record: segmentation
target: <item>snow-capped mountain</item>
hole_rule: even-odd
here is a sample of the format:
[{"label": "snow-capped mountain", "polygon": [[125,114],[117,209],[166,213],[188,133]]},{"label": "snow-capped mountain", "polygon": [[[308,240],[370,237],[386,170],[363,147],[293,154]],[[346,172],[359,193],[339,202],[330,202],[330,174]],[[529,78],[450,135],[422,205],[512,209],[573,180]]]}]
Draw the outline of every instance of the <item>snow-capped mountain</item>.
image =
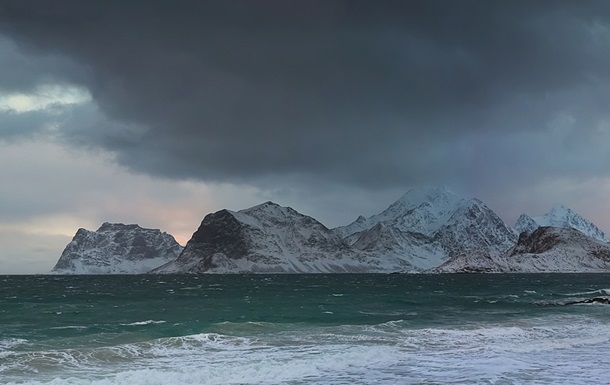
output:
[{"label": "snow-capped mountain", "polygon": [[465,253],[472,253],[487,254],[492,256],[501,255],[508,249],[513,246],[517,238],[516,234],[490,209],[478,199],[471,199],[463,202],[461,206],[457,208],[435,235],[448,253],[450,258]]},{"label": "snow-capped mountain", "polygon": [[380,258],[375,255],[357,250],[346,244],[339,236],[311,217],[301,214],[289,207],[283,207],[271,202],[267,202],[238,212],[223,210],[206,216],[197,230],[187,244],[184,250],[177,259],[155,270],[154,273],[242,273],[246,272],[263,273],[289,272],[294,273],[369,272],[391,271],[400,268],[404,269],[402,261],[394,261],[390,258]]},{"label": "snow-capped mountain", "polygon": [[520,234],[524,232],[530,233],[530,234],[540,226],[533,218],[524,213],[519,216],[513,228],[516,232]]},{"label": "snow-capped mountain", "polygon": [[156,229],[146,229],[134,224],[129,225],[121,224],[104,223],[97,231],[91,231],[81,228],[66,247],[51,273],[64,274],[134,274],[145,273],[178,257],[182,248],[171,235]]},{"label": "snow-capped mountain", "polygon": [[426,187],[411,190],[381,213],[368,218],[360,217],[352,224],[334,229],[336,233],[343,237],[347,243],[360,250],[383,252],[395,258],[399,258],[419,269],[429,269],[437,267],[449,260],[464,254],[473,254],[491,256],[499,256],[515,244],[517,236],[499,217],[482,202],[476,199],[466,199],[457,195],[447,188],[433,188]]},{"label": "snow-capped mountain", "polygon": [[571,228],[578,230],[592,238],[608,243],[610,242],[610,238],[600,229],[593,223],[571,209],[563,205],[559,205],[552,208],[549,212],[542,216],[532,218],[523,213],[518,219],[514,227],[515,231],[518,233],[526,232],[531,233],[539,227],[546,227]]},{"label": "snow-capped mountain", "polygon": [[531,233],[523,232],[520,236],[518,242],[507,254],[500,263],[504,265],[503,271],[518,272],[591,272],[608,271],[610,267],[610,245],[606,243],[593,238],[574,228],[544,227],[539,227]]},{"label": "snow-capped mountain", "polygon": [[370,229],[381,222],[388,224],[403,232],[411,232],[431,236],[444,224],[457,208],[464,204],[466,199],[458,196],[447,188],[423,187],[410,190],[381,213],[367,218],[361,216],[354,222],[345,226],[332,229],[343,238],[347,237],[355,233]]}]

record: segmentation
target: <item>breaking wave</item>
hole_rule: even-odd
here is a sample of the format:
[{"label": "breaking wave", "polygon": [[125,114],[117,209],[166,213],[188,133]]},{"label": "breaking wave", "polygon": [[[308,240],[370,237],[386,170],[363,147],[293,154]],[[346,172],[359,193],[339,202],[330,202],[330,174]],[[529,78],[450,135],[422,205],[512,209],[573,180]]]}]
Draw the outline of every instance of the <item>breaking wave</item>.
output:
[{"label": "breaking wave", "polygon": [[[113,346],[82,349],[60,349],[31,352],[12,348],[21,346],[22,341],[3,342],[10,353],[0,358],[0,375],[9,379],[8,384],[55,385],[192,384],[415,384],[430,382],[464,384],[478,383],[483,384],[495,383],[518,384],[536,379],[550,383],[564,383],[569,379],[569,384],[602,383],[609,373],[601,359],[610,355],[610,335],[602,332],[609,325],[580,316],[558,316],[551,321],[519,321],[512,324],[485,325],[457,328],[408,328],[408,321],[400,320],[373,325],[351,325],[316,327],[262,325],[269,331],[253,336],[243,336],[214,333],[202,333]],[[36,373],[38,381],[29,381],[22,375],[27,372]]]},{"label": "breaking wave", "polygon": [[154,321],[156,320],[148,320],[144,321],[140,321],[131,323],[123,323],[120,325],[125,326],[138,326],[154,324],[159,324],[166,323],[166,321],[162,320]]}]

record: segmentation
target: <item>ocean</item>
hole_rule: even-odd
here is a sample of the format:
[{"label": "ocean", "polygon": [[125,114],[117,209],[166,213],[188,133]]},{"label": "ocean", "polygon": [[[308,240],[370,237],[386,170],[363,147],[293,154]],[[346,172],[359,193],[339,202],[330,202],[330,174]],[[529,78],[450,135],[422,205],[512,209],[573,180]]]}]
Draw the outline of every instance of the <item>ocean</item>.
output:
[{"label": "ocean", "polygon": [[610,294],[610,274],[499,274],[477,275],[455,274],[431,275],[331,275],[196,275],[82,276],[0,276],[0,384],[101,385],[220,384],[610,384],[610,305],[567,303]]}]

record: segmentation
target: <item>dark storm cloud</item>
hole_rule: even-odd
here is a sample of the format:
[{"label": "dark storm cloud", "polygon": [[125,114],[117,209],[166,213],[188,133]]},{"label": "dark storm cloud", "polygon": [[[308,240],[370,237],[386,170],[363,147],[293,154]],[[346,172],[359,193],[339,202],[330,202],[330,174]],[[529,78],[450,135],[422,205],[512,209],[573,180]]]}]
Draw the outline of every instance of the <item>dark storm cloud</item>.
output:
[{"label": "dark storm cloud", "polygon": [[14,42],[0,36],[0,92],[28,92],[33,90],[42,84],[48,84],[69,81],[73,82],[80,81],[86,76],[83,68],[76,65],[69,59],[55,54],[55,50],[50,50],[36,56],[34,60],[29,56],[27,50],[25,52],[19,49]]},{"label": "dark storm cloud", "polygon": [[[63,81],[86,85],[105,117],[86,123],[86,114],[64,125],[64,137],[77,143],[116,151],[118,160],[133,169],[163,176],[235,181],[277,176],[306,174],[362,186],[391,186],[426,183],[483,183],[501,179],[498,169],[532,180],[542,171],[554,173],[579,172],[582,158],[559,157],[559,152],[589,148],[581,156],[602,159],[599,137],[607,138],[610,100],[610,3],[603,1],[242,1],[220,2],[186,1],[19,1],[0,3],[0,30],[30,53],[70,60],[70,69],[49,72]],[[581,143],[547,141],[556,133],[552,125],[564,114],[572,122],[559,137],[578,136]],[[509,152],[519,148],[531,151],[524,164],[506,158]]]}]

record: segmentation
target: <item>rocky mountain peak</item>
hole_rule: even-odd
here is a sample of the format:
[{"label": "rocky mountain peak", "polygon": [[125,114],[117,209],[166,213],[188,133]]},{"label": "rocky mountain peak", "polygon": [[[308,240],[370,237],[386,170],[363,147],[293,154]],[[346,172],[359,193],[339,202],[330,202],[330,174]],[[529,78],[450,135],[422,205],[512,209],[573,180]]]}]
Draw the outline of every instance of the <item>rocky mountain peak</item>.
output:
[{"label": "rocky mountain peak", "polygon": [[581,221],[588,221],[571,209],[563,205],[557,205],[552,207],[550,211],[545,215],[547,221],[554,224],[557,227],[569,227],[570,222]]},{"label": "rocky mountain peak", "polygon": [[361,224],[366,222],[366,218],[362,215],[359,215],[355,222],[356,223],[361,223]]},{"label": "rocky mountain peak", "polygon": [[290,207],[285,207],[270,201],[265,202],[247,209],[241,210],[237,212],[231,212],[239,218],[240,216],[247,215],[258,218],[269,217],[282,218],[299,217],[303,216],[295,210]]},{"label": "rocky mountain peak", "polygon": [[547,251],[562,241],[562,235],[567,238],[571,235],[583,235],[576,230],[572,229],[565,229],[550,227],[539,227],[531,233],[524,232],[520,234],[517,244],[512,253],[542,253]]},{"label": "rocky mountain peak", "polygon": [[385,210],[381,215],[388,217],[395,217],[407,214],[412,210],[418,208],[425,210],[429,210],[435,214],[452,209],[459,205],[464,200],[449,189],[444,187],[439,188],[427,187],[415,188],[410,190]]},{"label": "rocky mountain peak", "polygon": [[469,200],[462,198],[446,187],[421,187],[410,190],[381,213],[367,218],[361,216],[354,222],[346,226],[335,228],[335,232],[344,238],[356,233],[370,229],[381,222],[388,224],[403,232],[416,232],[428,236],[432,236],[448,219],[458,208],[467,204]]},{"label": "rocky mountain peak", "polygon": [[392,205],[401,205],[405,207],[415,207],[423,203],[440,204],[445,204],[447,203],[461,200],[462,198],[456,195],[453,191],[446,187],[437,187],[425,186],[411,189],[400,198]]},{"label": "rocky mountain peak", "polygon": [[524,231],[531,233],[536,229],[540,227],[546,227],[569,228],[575,229],[595,239],[608,243],[610,242],[610,238],[600,229],[596,225],[573,210],[563,205],[556,205],[548,212],[542,216],[531,218],[525,214],[521,214],[514,227],[519,234]]},{"label": "rocky mountain peak", "polygon": [[114,223],[105,222],[98,228],[97,232],[101,232],[124,231],[133,231],[144,230],[140,226],[136,224],[132,224]]},{"label": "rocky mountain peak", "polygon": [[384,222],[391,225],[401,231],[406,232],[414,232],[429,236],[433,236],[449,219],[459,208],[467,205],[472,201],[461,197],[444,187],[440,188],[425,187],[421,188],[412,189],[381,213],[372,217],[367,220],[367,224],[371,227],[380,222]]},{"label": "rocky mountain peak", "polygon": [[534,231],[538,226],[534,219],[526,214],[521,214],[517,220],[514,226],[515,231],[519,234],[524,233],[530,233]]},{"label": "rocky mountain peak", "polygon": [[578,230],[570,227],[563,228],[548,226],[541,226],[531,233],[523,232],[520,236],[518,242],[507,254],[502,263],[506,267],[504,271],[529,272],[535,271],[558,272],[592,272],[607,271],[610,266],[610,246],[606,243],[593,238]]},{"label": "rocky mountain peak", "polygon": [[52,271],[56,273],[69,274],[131,274],[147,272],[178,257],[182,248],[172,236],[157,229],[148,229],[135,225],[127,225],[119,223],[106,223],[102,224],[97,231],[90,231],[82,228],[77,231],[73,239],[66,247]]},{"label": "rocky mountain peak", "polygon": [[315,219],[300,213],[291,208],[281,206],[271,202],[265,203],[236,212],[224,210],[206,216],[178,259],[154,271],[159,273],[178,272],[200,272],[223,273],[256,272],[302,272],[306,273],[321,272],[375,271],[374,263],[364,257],[361,252],[352,249],[338,236]]},{"label": "rocky mountain peak", "polygon": [[504,224],[500,218],[480,200],[474,198],[468,199],[459,196],[447,188],[425,187],[411,190],[381,213],[370,217],[365,220],[361,219],[345,227],[334,229],[337,234],[343,235],[346,242],[356,248],[366,251],[375,250],[405,261],[417,268],[424,269],[438,266],[448,260],[461,255],[479,255],[483,258],[500,255],[513,246],[518,238],[515,232]]}]

